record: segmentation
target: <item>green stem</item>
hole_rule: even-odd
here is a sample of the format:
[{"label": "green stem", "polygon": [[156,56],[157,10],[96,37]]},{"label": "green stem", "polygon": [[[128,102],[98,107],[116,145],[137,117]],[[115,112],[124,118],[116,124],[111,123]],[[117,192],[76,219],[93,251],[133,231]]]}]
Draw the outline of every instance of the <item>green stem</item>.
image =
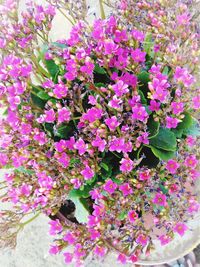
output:
[{"label": "green stem", "polygon": [[37,214],[28,220],[21,224],[21,227],[23,227],[28,224],[30,223],[38,217],[41,213],[42,212],[38,212]]},{"label": "green stem", "polygon": [[106,18],[104,9],[103,4],[103,0],[99,0],[100,10],[102,20],[103,19],[105,19]]}]

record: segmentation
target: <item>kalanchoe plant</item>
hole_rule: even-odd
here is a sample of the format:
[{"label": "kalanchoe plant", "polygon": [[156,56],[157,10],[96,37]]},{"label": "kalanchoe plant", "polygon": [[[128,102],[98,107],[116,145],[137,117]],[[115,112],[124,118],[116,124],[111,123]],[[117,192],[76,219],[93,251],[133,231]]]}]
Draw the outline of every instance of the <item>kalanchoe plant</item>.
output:
[{"label": "kalanchoe plant", "polygon": [[[195,190],[195,182],[199,177],[199,134],[198,111],[200,107],[199,91],[196,79],[199,51],[197,27],[187,6],[177,1],[168,1],[169,9],[164,6],[164,1],[119,1],[118,6],[120,11],[106,19],[96,19],[91,26],[79,19],[72,29],[69,38],[53,42],[48,38],[52,20],[55,15],[56,1],[52,1],[52,5],[45,7],[32,4],[18,19],[17,3],[7,0],[0,10],[2,18],[2,37],[0,37],[0,46],[2,50],[2,62],[0,68],[0,91],[2,107],[5,111],[1,121],[0,164],[2,168],[10,168],[2,183],[2,201],[13,202],[13,210],[1,211],[1,246],[14,245],[17,232],[42,212],[50,217],[50,235],[58,235],[50,249],[51,254],[63,253],[67,264],[74,260],[79,265],[91,252],[101,258],[111,250],[118,251],[118,260],[124,264],[127,260],[137,262],[141,254],[149,255],[154,248],[154,240],[160,240],[162,246],[172,241],[175,235],[183,235],[188,229],[187,222],[200,209]],[[34,217],[24,222],[24,217],[31,213],[35,213]],[[174,2],[176,11],[171,13]],[[63,2],[61,6],[62,12],[65,6]],[[73,245],[72,251],[66,248]],[[135,10],[134,17],[131,11]]]}]

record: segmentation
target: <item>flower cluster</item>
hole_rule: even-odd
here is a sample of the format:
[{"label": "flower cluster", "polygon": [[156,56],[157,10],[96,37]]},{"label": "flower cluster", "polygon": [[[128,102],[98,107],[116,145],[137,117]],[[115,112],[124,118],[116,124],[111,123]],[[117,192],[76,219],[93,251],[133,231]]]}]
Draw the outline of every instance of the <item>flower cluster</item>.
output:
[{"label": "flower cluster", "polygon": [[[189,229],[187,223],[199,210],[199,204],[195,189],[195,181],[200,178],[199,165],[199,143],[200,129],[197,115],[200,107],[196,77],[198,49],[197,33],[186,5],[177,3],[177,14],[170,16],[171,9],[164,9],[160,0],[151,5],[146,1],[120,1],[120,14],[113,15],[105,19],[99,19],[89,26],[84,20],[79,20],[72,28],[69,38],[53,42],[49,40],[48,35],[55,12],[54,6],[29,6],[19,22],[14,1],[7,0],[1,11],[3,27],[7,38],[0,37],[0,44],[3,54],[0,70],[0,96],[2,108],[6,108],[1,120],[0,161],[1,168],[10,168],[9,173],[5,174],[2,200],[12,202],[17,214],[21,214],[22,218],[31,212],[42,212],[51,218],[49,235],[57,236],[50,250],[51,255],[63,251],[66,264],[74,261],[79,267],[91,251],[98,257],[103,257],[112,249],[118,252],[118,261],[124,264],[128,261],[137,262],[143,254],[149,255],[154,248],[154,241],[158,239],[163,246],[172,241],[176,234],[182,236]],[[136,10],[134,21],[125,22],[131,14],[131,7]],[[187,53],[191,52],[190,63],[185,61],[185,43],[187,43]],[[137,27],[138,17],[146,27]],[[169,30],[166,34],[161,35],[166,23]],[[13,3],[13,9],[8,13],[9,2]],[[160,12],[153,13],[154,8]],[[10,22],[6,23],[6,15]],[[173,28],[178,23],[178,29]],[[72,250],[67,248],[72,245]]]}]

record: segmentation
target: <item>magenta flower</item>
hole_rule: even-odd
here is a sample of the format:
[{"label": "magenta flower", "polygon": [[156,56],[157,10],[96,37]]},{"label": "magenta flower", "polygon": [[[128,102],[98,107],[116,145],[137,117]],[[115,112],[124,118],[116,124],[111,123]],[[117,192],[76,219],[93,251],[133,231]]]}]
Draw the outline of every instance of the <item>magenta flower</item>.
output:
[{"label": "magenta flower", "polygon": [[199,161],[197,159],[195,155],[192,155],[188,156],[185,160],[185,162],[184,162],[186,166],[193,169],[196,168],[197,165]]},{"label": "magenta flower", "polygon": [[96,230],[92,228],[91,227],[88,231],[90,232],[90,238],[91,240],[95,240],[99,238],[101,236],[99,231]]},{"label": "magenta flower", "polygon": [[101,109],[93,107],[94,108],[88,109],[87,113],[83,114],[83,116],[82,116],[84,120],[88,120],[91,124],[92,123],[97,120],[100,119],[101,119],[102,115],[103,115],[103,111]]},{"label": "magenta flower", "polygon": [[190,15],[186,12],[185,12],[182,14],[177,16],[177,21],[178,25],[188,25],[191,19]]},{"label": "magenta flower", "polygon": [[180,164],[176,161],[171,159],[169,160],[168,161],[166,167],[166,168],[171,174],[175,174],[177,171],[177,170],[180,166]]},{"label": "magenta flower", "polygon": [[112,116],[112,117],[105,120],[106,125],[109,127],[110,131],[115,131],[116,129],[120,124],[117,119],[116,116]]},{"label": "magenta flower", "polygon": [[101,246],[97,245],[96,245],[93,251],[94,251],[95,254],[100,257],[104,257],[106,253],[107,249]]},{"label": "magenta flower", "polygon": [[171,239],[172,240],[170,236],[166,235],[161,235],[159,238],[161,245],[163,246],[169,243],[170,241],[171,243]]},{"label": "magenta flower", "polygon": [[64,152],[60,153],[62,154],[55,154],[54,156],[63,167],[67,168],[69,165],[70,161],[70,157]]},{"label": "magenta flower", "polygon": [[110,179],[108,180],[107,180],[103,187],[105,191],[106,191],[110,194],[113,194],[117,188],[118,187],[117,184],[116,184]]},{"label": "magenta flower", "polygon": [[127,173],[132,171],[133,167],[134,167],[133,162],[131,159],[127,158],[123,158],[120,162],[121,163],[120,168],[120,169],[122,172],[126,172]]},{"label": "magenta flower", "polygon": [[121,192],[122,192],[125,197],[133,193],[133,191],[129,184],[130,183],[125,183],[121,185],[120,184],[119,188]]},{"label": "magenta flower", "polygon": [[68,264],[72,262],[73,258],[73,254],[68,252],[64,252],[66,253],[63,253],[64,257],[64,260],[66,264]]},{"label": "magenta flower", "polygon": [[50,176],[46,175],[47,174],[43,171],[44,172],[37,173],[38,181],[39,186],[43,189],[47,190],[51,190],[53,186],[54,182],[53,184],[53,180]]},{"label": "magenta flower", "polygon": [[147,120],[149,116],[145,108],[145,107],[138,105],[132,108],[132,117],[134,120],[138,120],[144,122]]},{"label": "magenta flower", "polygon": [[180,222],[176,224],[174,228],[174,232],[178,233],[180,236],[183,236],[188,229],[188,228],[184,223],[180,223]]},{"label": "magenta flower", "polygon": [[85,143],[82,138],[79,138],[77,142],[74,144],[74,148],[78,150],[79,155],[83,155],[86,151],[87,149],[87,145]]},{"label": "magenta flower", "polygon": [[80,68],[80,71],[87,74],[88,75],[92,75],[94,68],[94,64],[91,62],[89,61],[84,63],[86,64]]},{"label": "magenta flower", "polygon": [[94,189],[90,191],[91,198],[95,200],[95,199],[99,199],[103,197],[102,196],[99,190],[98,189]]},{"label": "magenta flower", "polygon": [[53,109],[49,109],[51,110],[45,111],[45,113],[44,118],[45,122],[49,123],[53,123],[55,120],[56,119],[54,110]]},{"label": "magenta flower", "polygon": [[105,150],[106,142],[103,138],[102,140],[98,135],[95,140],[92,141],[92,146],[97,147],[100,152],[103,152]]},{"label": "magenta flower", "polygon": [[113,108],[116,109],[120,109],[122,102],[122,100],[117,98],[116,94],[115,96],[113,96],[112,100],[109,101],[108,105]]},{"label": "magenta flower", "polygon": [[114,85],[112,87],[115,93],[115,94],[117,97],[121,97],[128,92],[129,92],[128,86],[127,84],[123,84],[125,83],[121,80],[119,81]]},{"label": "magenta flower", "polygon": [[95,173],[94,172],[91,168],[87,165],[84,170],[83,170],[80,172],[83,176],[85,180],[89,180],[93,178]]},{"label": "magenta flower", "polygon": [[193,108],[196,109],[200,109],[200,95],[196,96],[193,98]]},{"label": "magenta flower", "polygon": [[143,62],[145,62],[146,52],[142,52],[141,49],[137,48],[137,49],[131,51],[131,56],[134,61],[138,63]]},{"label": "magenta flower", "polygon": [[55,220],[51,220],[49,223],[50,227],[49,234],[51,235],[55,235],[61,232],[62,232],[63,228],[59,220],[57,219]]},{"label": "magenta flower", "polygon": [[194,136],[190,135],[188,137],[187,135],[186,142],[189,147],[193,147],[194,146],[196,142],[196,138]]},{"label": "magenta flower", "polygon": [[75,246],[74,252],[74,256],[78,258],[78,259],[84,257],[86,253],[83,248],[83,246],[79,243],[78,242]]},{"label": "magenta flower", "polygon": [[156,100],[151,100],[150,103],[149,109],[152,111],[158,111],[160,108],[160,103],[155,101]]},{"label": "magenta flower", "polygon": [[126,264],[127,262],[127,257],[123,254],[119,254],[117,260],[122,264]]},{"label": "magenta flower", "polygon": [[124,146],[125,142],[124,138],[114,138],[110,143],[110,145],[109,150],[112,151],[117,151],[119,153],[123,151]]},{"label": "magenta flower", "polygon": [[132,263],[136,263],[138,261],[138,257],[134,254],[132,254],[129,258],[129,259]]},{"label": "magenta flower", "polygon": [[60,140],[59,142],[55,142],[54,144],[56,151],[61,152],[65,151],[67,147],[66,144],[67,141],[65,140]]},{"label": "magenta flower", "polygon": [[97,101],[95,97],[91,95],[87,98],[89,99],[88,103],[92,105],[96,105],[97,103]]},{"label": "magenta flower", "polygon": [[75,244],[76,240],[76,239],[72,233],[68,232],[64,235],[63,239],[64,241],[69,243],[71,245]]},{"label": "magenta flower", "polygon": [[73,184],[74,188],[75,189],[79,189],[82,185],[81,181],[79,179],[75,178],[73,179],[71,179],[71,183]]},{"label": "magenta flower", "polygon": [[131,33],[134,39],[140,42],[143,42],[145,37],[145,34],[142,32],[135,29],[131,31]]},{"label": "magenta flower", "polygon": [[178,115],[184,111],[184,103],[180,102],[172,102],[171,105],[172,110],[173,114],[174,114]]},{"label": "magenta flower", "polygon": [[55,245],[51,245],[50,249],[49,250],[49,254],[54,255],[58,254],[59,253],[61,249],[60,250],[59,246]]},{"label": "magenta flower", "polygon": [[136,242],[144,247],[146,246],[149,239],[148,237],[143,234],[141,234],[137,237]]},{"label": "magenta flower", "polygon": [[136,143],[136,147],[140,147],[141,144],[145,144],[148,145],[149,144],[149,140],[148,137],[149,133],[145,132],[143,134],[142,132],[138,138],[137,136]]},{"label": "magenta flower", "polygon": [[138,214],[133,210],[132,210],[128,212],[128,217],[130,222],[133,223],[138,219]]},{"label": "magenta flower", "polygon": [[143,181],[148,180],[151,178],[151,173],[150,169],[148,169],[146,170],[140,171],[139,174],[139,179]]},{"label": "magenta flower", "polygon": [[67,96],[68,90],[67,86],[65,84],[59,83],[61,84],[55,84],[54,87],[55,89],[53,91],[54,95],[59,99],[65,98]]},{"label": "magenta flower", "polygon": [[189,170],[191,171],[189,172],[192,179],[194,181],[200,178],[200,172],[194,169],[191,169],[193,170]]},{"label": "magenta flower", "polygon": [[176,128],[179,122],[181,122],[176,118],[172,118],[174,117],[167,116],[166,119],[166,127],[171,129],[172,128]]},{"label": "magenta flower", "polygon": [[67,108],[63,107],[63,108],[58,110],[58,123],[68,122],[70,119],[70,114],[71,114],[69,110]]},{"label": "magenta flower", "polygon": [[153,202],[154,204],[159,205],[164,207],[167,206],[167,202],[166,199],[167,201],[166,195],[165,195],[161,193],[156,193],[155,198],[154,196]]}]

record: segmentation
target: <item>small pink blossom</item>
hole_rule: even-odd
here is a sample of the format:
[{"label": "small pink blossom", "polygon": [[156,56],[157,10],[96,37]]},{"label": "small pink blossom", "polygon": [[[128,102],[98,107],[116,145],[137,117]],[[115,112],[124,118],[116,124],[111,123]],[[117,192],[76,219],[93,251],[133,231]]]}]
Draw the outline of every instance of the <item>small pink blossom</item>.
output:
[{"label": "small pink blossom", "polygon": [[196,109],[200,109],[200,95],[195,96],[192,100],[193,102],[193,108]]},{"label": "small pink blossom", "polygon": [[175,174],[177,171],[177,170],[180,166],[180,164],[176,161],[171,159],[169,160],[168,161],[166,167],[166,168],[171,174]]},{"label": "small pink blossom", "polygon": [[129,259],[132,263],[136,263],[138,260],[138,256],[137,258],[136,254],[132,254],[129,258]]},{"label": "small pink blossom", "polygon": [[138,120],[144,122],[148,119],[149,116],[145,108],[145,107],[139,105],[132,108],[132,117],[134,120]]},{"label": "small pink blossom", "polygon": [[93,251],[95,252],[93,253],[100,257],[104,257],[107,251],[107,249],[101,246],[96,245]]},{"label": "small pink blossom", "polygon": [[71,179],[71,183],[74,185],[74,189],[79,189],[82,185],[81,181],[79,179],[75,178],[73,179]]},{"label": "small pink blossom", "polygon": [[166,202],[167,199],[165,195],[161,193],[156,193],[156,194],[153,200],[153,203],[157,205],[164,206],[164,207],[167,206],[167,200]]},{"label": "small pink blossom", "polygon": [[176,128],[179,122],[181,122],[176,118],[172,118],[174,117],[167,116],[166,119],[166,127],[169,128]]},{"label": "small pink blossom", "polygon": [[109,106],[115,109],[120,109],[122,102],[122,100],[117,98],[117,97],[115,94],[112,99],[112,100],[109,101],[108,106]]},{"label": "small pink blossom", "polygon": [[90,232],[90,238],[91,240],[95,240],[99,238],[101,236],[99,231],[96,230],[92,228],[91,227],[88,231]]},{"label": "small pink blossom", "polygon": [[113,194],[117,188],[118,187],[117,184],[116,184],[110,179],[108,180],[107,180],[103,187],[105,191],[106,191],[110,194]]},{"label": "small pink blossom", "polygon": [[74,148],[78,150],[79,155],[83,155],[87,150],[87,146],[82,138],[79,138],[77,142],[74,144]]},{"label": "small pink blossom", "polygon": [[131,33],[134,39],[140,42],[143,42],[145,37],[145,34],[142,32],[135,29],[131,31]]},{"label": "small pink blossom", "polygon": [[193,170],[189,170],[191,171],[189,172],[192,179],[194,181],[200,178],[200,172],[194,169],[191,169]]},{"label": "small pink blossom", "polygon": [[150,103],[149,109],[152,111],[159,111],[160,107],[160,103],[154,100],[151,100]]},{"label": "small pink blossom", "polygon": [[63,239],[65,242],[69,242],[67,243],[71,245],[75,244],[76,240],[76,239],[72,233],[68,232],[64,235]]},{"label": "small pink blossom", "polygon": [[73,258],[73,254],[68,252],[64,252],[66,253],[63,253],[64,257],[64,260],[66,264],[68,264],[72,262]]},{"label": "small pink blossom", "polygon": [[172,240],[170,236],[166,235],[161,235],[159,238],[161,245],[163,246],[167,244]]},{"label": "small pink blossom", "polygon": [[133,193],[133,191],[129,184],[130,183],[125,183],[121,185],[120,184],[119,188],[121,192],[122,192],[125,197]]},{"label": "small pink blossom", "polygon": [[133,162],[131,159],[127,158],[123,158],[120,162],[121,163],[120,168],[121,171],[124,172],[131,172],[133,168],[134,167]]},{"label": "small pink blossom", "polygon": [[77,259],[84,257],[86,253],[83,248],[83,246],[79,243],[78,242],[75,246],[74,253],[75,257],[79,258]]},{"label": "small pink blossom", "polygon": [[94,64],[92,62],[88,61],[84,63],[86,64],[80,68],[80,71],[87,74],[88,75],[92,75],[94,68]]},{"label": "small pink blossom", "polygon": [[145,144],[148,145],[149,143],[149,138],[148,140],[149,133],[145,132],[143,134],[142,132],[138,138],[137,136],[136,143],[137,144],[135,144],[137,148],[140,147],[141,144]]},{"label": "small pink blossom", "polygon": [[53,109],[49,109],[51,110],[45,111],[45,113],[44,118],[45,122],[49,123],[53,123],[55,120],[56,119],[54,110]]},{"label": "small pink blossom", "polygon": [[119,263],[120,262],[122,264],[126,264],[127,262],[127,257],[123,254],[119,254],[117,259]]},{"label": "small pink blossom", "polygon": [[112,116],[112,117],[105,120],[106,125],[109,127],[110,131],[115,131],[116,129],[120,124],[117,119],[116,116]]},{"label": "small pink blossom", "polygon": [[89,166],[86,166],[85,169],[80,172],[83,176],[85,180],[89,180],[93,178],[95,173],[94,172]]},{"label": "small pink blossom", "polygon": [[136,62],[139,63],[141,62],[145,62],[146,52],[140,51],[142,50],[138,48],[134,50],[132,50],[131,55],[132,59]]},{"label": "small pink blossom", "polygon": [[138,214],[133,210],[132,210],[128,212],[128,217],[130,222],[133,223],[138,219]]},{"label": "small pink blossom", "polygon": [[82,116],[84,120],[88,120],[91,124],[92,123],[97,120],[100,119],[101,119],[101,118],[103,114],[103,110],[98,108],[92,107],[94,108],[88,109],[87,113],[83,114],[83,116]]},{"label": "small pink blossom", "polygon": [[188,228],[184,223],[180,223],[180,222],[176,224],[174,228],[174,232],[178,233],[180,236],[183,236],[188,229]]},{"label": "small pink blossom", "polygon": [[177,21],[178,25],[188,25],[191,19],[189,14],[186,12],[182,14],[177,16]]},{"label": "small pink blossom", "polygon": [[60,251],[61,250],[59,246],[55,245],[51,245],[50,249],[49,250],[49,254],[54,255],[58,254]]},{"label": "small pink blossom", "polygon": [[89,99],[88,103],[92,105],[96,105],[97,103],[97,101],[95,97],[91,95],[87,98]]},{"label": "small pink blossom", "polygon": [[117,151],[119,153],[123,151],[125,142],[124,138],[114,138],[110,143],[110,145],[109,150],[112,151]]},{"label": "small pink blossom", "polygon": [[139,179],[143,181],[148,180],[151,178],[151,173],[150,169],[148,169],[146,170],[140,171],[139,174]]},{"label": "small pink blossom", "polygon": [[144,247],[146,246],[149,239],[148,237],[143,234],[141,234],[137,237],[136,242]]},{"label": "small pink blossom", "polygon": [[65,84],[59,83],[61,84],[55,84],[54,87],[55,89],[53,91],[54,95],[59,99],[65,98],[67,96],[68,90],[67,86]]},{"label": "small pink blossom", "polygon": [[51,235],[55,235],[61,232],[62,232],[63,228],[59,220],[57,219],[55,220],[51,220],[49,223],[50,227],[49,234]]},{"label": "small pink blossom", "polygon": [[128,87],[128,85],[127,84],[123,84],[125,83],[121,80],[119,81],[114,85],[112,87],[114,91],[116,96],[119,97],[121,97],[128,92],[129,92]]},{"label": "small pink blossom", "polygon": [[95,199],[99,199],[103,197],[102,196],[99,190],[98,189],[94,189],[90,191],[91,198],[95,200]]},{"label": "small pink blossom", "polygon": [[195,155],[189,155],[191,156],[187,156],[187,158],[186,158],[184,163],[185,163],[186,166],[190,168],[195,169],[199,161],[197,159]]},{"label": "small pink blossom", "polygon": [[98,135],[95,140],[92,141],[92,146],[97,147],[100,152],[103,152],[105,150],[106,142],[103,138],[102,140]]},{"label": "small pink blossom", "polygon": [[63,108],[58,110],[58,123],[68,122],[70,119],[70,114],[71,114],[69,110],[67,108],[63,107]]},{"label": "small pink blossom", "polygon": [[184,111],[184,103],[180,102],[172,102],[171,105],[172,110],[173,114],[174,114],[178,115]]},{"label": "small pink blossom", "polygon": [[193,147],[194,146],[196,142],[196,138],[193,136],[189,135],[188,137],[187,135],[186,142],[189,147]]}]

